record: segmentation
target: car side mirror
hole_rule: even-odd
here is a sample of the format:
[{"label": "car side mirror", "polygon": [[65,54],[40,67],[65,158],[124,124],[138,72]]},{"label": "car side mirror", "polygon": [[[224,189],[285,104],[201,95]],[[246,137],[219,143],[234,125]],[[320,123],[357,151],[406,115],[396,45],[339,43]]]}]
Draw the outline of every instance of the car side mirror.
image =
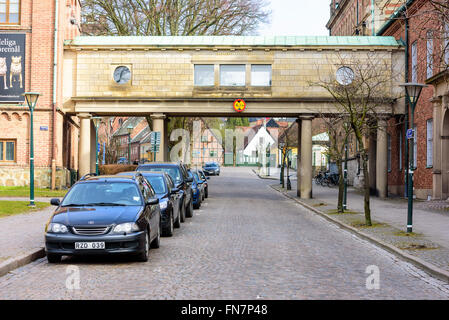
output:
[{"label": "car side mirror", "polygon": [[155,205],[159,203],[159,198],[152,198],[148,200],[147,199],[146,205]]},{"label": "car side mirror", "polygon": [[60,204],[60,199],[56,198],[54,198],[50,200],[50,204],[54,206],[59,206]]},{"label": "car side mirror", "polygon": [[181,190],[177,188],[172,188],[171,190],[171,194],[175,194],[179,192]]},{"label": "car side mirror", "polygon": [[190,183],[193,182],[193,178],[191,177],[189,177],[185,180]]}]

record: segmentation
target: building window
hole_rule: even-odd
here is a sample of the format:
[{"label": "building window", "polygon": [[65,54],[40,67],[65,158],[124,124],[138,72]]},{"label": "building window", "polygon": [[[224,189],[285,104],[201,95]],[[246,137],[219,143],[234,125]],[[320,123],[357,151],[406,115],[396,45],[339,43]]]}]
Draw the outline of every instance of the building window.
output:
[{"label": "building window", "polygon": [[244,65],[220,65],[220,85],[223,86],[245,86],[246,74],[246,66]]},{"label": "building window", "polygon": [[218,151],[214,150],[211,150],[210,153],[210,157],[214,157],[218,156]]},{"label": "building window", "polygon": [[389,134],[387,134],[387,164],[388,172],[391,172],[391,135]]},{"label": "building window", "polygon": [[412,82],[417,82],[418,61],[417,50],[417,41],[414,41],[411,47],[412,62],[411,60],[412,68]]},{"label": "building window", "polygon": [[194,85],[197,86],[214,86],[214,65],[195,65],[194,68]]},{"label": "building window", "polygon": [[14,140],[0,140],[0,161],[9,162],[15,162],[16,160],[16,141]]},{"label": "building window", "polygon": [[427,154],[426,159],[427,157],[426,166],[428,167],[432,167],[433,165],[433,120],[431,119],[427,121]]},{"label": "building window", "polygon": [[0,0],[0,23],[3,24],[19,24],[20,6],[20,0]]},{"label": "building window", "polygon": [[427,33],[427,78],[431,78],[433,75],[433,35],[431,31],[430,31],[428,32]]},{"label": "building window", "polygon": [[402,155],[403,139],[402,132],[399,132],[398,139],[399,148],[398,149],[398,161],[399,171],[402,171],[403,165],[402,160],[403,162]]},{"label": "building window", "polygon": [[447,20],[445,23],[444,29],[445,28],[444,36],[445,40],[444,41],[444,60],[447,66],[448,64],[449,66],[449,23]]},{"label": "building window", "polygon": [[415,170],[417,167],[417,139],[418,141],[417,128],[415,124],[414,127],[414,131],[413,148],[413,166]]},{"label": "building window", "polygon": [[272,78],[272,69],[271,65],[252,65],[251,68],[251,86],[271,86]]}]

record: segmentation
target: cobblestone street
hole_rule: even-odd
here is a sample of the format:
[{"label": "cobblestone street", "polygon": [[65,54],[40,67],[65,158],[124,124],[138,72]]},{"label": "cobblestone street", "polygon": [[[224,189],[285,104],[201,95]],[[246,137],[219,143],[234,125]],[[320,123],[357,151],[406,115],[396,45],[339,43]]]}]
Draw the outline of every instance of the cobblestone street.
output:
[{"label": "cobblestone street", "polygon": [[[48,264],[45,258],[11,272],[0,279],[0,299],[449,299],[449,286],[430,277],[411,265],[335,226],[268,187],[273,181],[260,179],[248,168],[223,168],[221,176],[210,178],[209,197],[200,209],[177,230],[172,238],[162,238],[160,249],[151,249],[149,262],[139,263],[127,258],[65,258],[61,264]],[[370,290],[366,289],[366,268],[372,265],[378,266],[380,273],[380,290]],[[80,271],[80,290],[67,290],[66,283],[68,266],[78,266]]]}]

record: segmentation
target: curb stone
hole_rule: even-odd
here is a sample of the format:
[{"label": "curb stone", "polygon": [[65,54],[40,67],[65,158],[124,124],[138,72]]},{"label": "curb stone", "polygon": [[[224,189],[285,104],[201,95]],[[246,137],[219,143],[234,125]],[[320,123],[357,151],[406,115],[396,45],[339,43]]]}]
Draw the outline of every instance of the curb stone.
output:
[{"label": "curb stone", "polygon": [[9,272],[17,268],[21,267],[34,261],[38,259],[42,258],[46,256],[44,248],[36,248],[26,253],[21,255],[14,258],[11,258],[1,263],[0,264],[0,277],[4,276],[5,275]]},{"label": "curb stone", "polygon": [[384,242],[355,228],[348,225],[331,217],[325,213],[307,204],[296,198],[291,196],[284,192],[275,188],[275,187],[270,185],[271,188],[278,192],[282,194],[286,197],[293,200],[304,207],[312,211],[321,216],[327,220],[337,225],[343,229],[347,230],[376,245],[379,246],[389,252],[401,257],[408,262],[423,270],[442,281],[449,283],[449,272],[442,269],[430,263],[412,255],[390,244]]},{"label": "curb stone", "polygon": [[262,176],[257,173],[253,168],[252,170],[260,179],[273,180],[278,180],[278,178],[266,176]]}]

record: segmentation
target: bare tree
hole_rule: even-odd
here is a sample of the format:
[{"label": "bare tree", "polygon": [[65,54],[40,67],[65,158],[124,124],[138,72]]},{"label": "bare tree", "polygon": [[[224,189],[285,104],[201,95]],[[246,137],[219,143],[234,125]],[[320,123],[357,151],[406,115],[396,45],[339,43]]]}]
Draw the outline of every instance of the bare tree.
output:
[{"label": "bare tree", "polygon": [[372,131],[378,129],[377,122],[380,116],[384,116],[392,112],[393,101],[398,98],[393,89],[393,82],[400,75],[395,75],[396,68],[389,63],[380,53],[369,53],[345,56],[340,55],[327,63],[334,66],[332,72],[326,71],[326,76],[320,76],[319,82],[314,84],[319,86],[329,93],[335,102],[336,114],[344,115],[341,119],[342,128],[346,124],[354,134],[359,146],[362,163],[364,182],[364,204],[365,222],[367,226],[371,226],[370,195],[370,186],[368,168],[369,151],[366,141]]},{"label": "bare tree", "polygon": [[329,138],[329,142],[327,152],[331,160],[335,161],[338,169],[339,178],[338,185],[338,200],[337,209],[339,213],[343,213],[344,211],[343,203],[344,189],[343,163],[345,155],[345,147],[347,146],[348,138],[352,133],[352,129],[350,125],[350,119],[347,113],[340,113],[329,117],[322,115],[321,117],[324,121]]},{"label": "bare tree", "polygon": [[83,29],[86,34],[93,35],[144,36],[162,36],[166,35],[177,36],[210,35],[243,35],[255,32],[261,23],[266,23],[270,13],[266,8],[266,1],[254,0],[82,0],[82,19]]},{"label": "bare tree", "polygon": [[289,163],[285,160],[287,160],[289,150],[294,147],[298,147],[298,137],[297,130],[293,130],[292,128],[297,128],[293,122],[290,126],[280,129],[279,137],[278,142],[278,148],[281,152],[282,159],[281,160],[281,180],[282,188],[286,187],[285,186],[285,182],[284,175],[286,165],[287,163],[287,177],[289,174]]}]

